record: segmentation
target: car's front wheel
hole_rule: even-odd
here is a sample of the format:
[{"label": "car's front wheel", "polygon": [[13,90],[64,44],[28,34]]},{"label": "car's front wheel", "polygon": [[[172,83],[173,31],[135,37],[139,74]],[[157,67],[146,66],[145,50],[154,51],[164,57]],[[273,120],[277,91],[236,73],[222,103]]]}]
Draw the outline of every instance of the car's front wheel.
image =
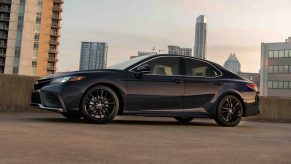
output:
[{"label": "car's front wheel", "polygon": [[119,109],[119,101],[118,97],[114,91],[110,88],[105,86],[98,85],[91,88],[86,92],[82,99],[81,104],[81,109],[80,109],[82,114],[85,119],[92,123],[95,123],[102,124],[110,122],[117,114]]},{"label": "car's front wheel", "polygon": [[187,123],[191,122],[194,118],[192,117],[174,117],[178,122],[183,123]]},{"label": "car's front wheel", "polygon": [[226,126],[230,127],[235,126],[239,124],[242,118],[243,114],[243,106],[240,100],[235,96],[231,95],[227,95],[222,98],[218,105],[215,120],[218,124],[222,126]]}]

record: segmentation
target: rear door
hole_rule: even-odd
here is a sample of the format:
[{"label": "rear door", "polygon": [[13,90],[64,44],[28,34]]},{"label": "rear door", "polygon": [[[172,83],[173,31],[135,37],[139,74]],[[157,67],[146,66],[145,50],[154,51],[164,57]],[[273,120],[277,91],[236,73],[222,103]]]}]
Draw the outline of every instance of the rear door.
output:
[{"label": "rear door", "polygon": [[185,84],[184,107],[184,111],[202,111],[197,108],[200,108],[206,105],[210,102],[217,92],[220,86],[220,83],[218,83],[217,79],[221,74],[221,72],[209,63],[205,61],[197,59],[189,58],[184,58],[185,77],[184,80]]}]

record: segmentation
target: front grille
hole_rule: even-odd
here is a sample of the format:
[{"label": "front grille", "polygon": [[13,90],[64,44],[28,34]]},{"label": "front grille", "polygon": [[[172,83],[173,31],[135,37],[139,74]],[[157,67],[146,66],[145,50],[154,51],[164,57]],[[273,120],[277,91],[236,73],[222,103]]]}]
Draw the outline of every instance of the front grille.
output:
[{"label": "front grille", "polygon": [[45,91],[41,91],[42,98],[43,102],[46,107],[58,108],[62,108],[61,104],[59,100],[58,96],[50,92]]},{"label": "front grille", "polygon": [[39,92],[33,92],[31,95],[31,103],[34,104],[41,104],[41,98]]}]

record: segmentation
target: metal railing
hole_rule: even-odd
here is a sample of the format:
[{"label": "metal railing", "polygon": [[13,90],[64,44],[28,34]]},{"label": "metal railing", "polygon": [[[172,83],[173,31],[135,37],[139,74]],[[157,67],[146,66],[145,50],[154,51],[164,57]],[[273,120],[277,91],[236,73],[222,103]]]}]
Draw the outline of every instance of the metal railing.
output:
[{"label": "metal railing", "polygon": [[5,12],[10,12],[10,8],[2,7],[0,7],[0,11]]},{"label": "metal railing", "polygon": [[4,3],[11,4],[11,0],[0,0],[1,3]]},{"label": "metal railing", "polygon": [[11,19],[8,17],[2,17],[4,16],[0,17],[0,20],[5,21],[9,21]]},{"label": "metal railing", "polygon": [[54,3],[61,3],[62,5],[63,1],[64,0],[54,0]]},{"label": "metal railing", "polygon": [[6,57],[6,54],[4,53],[0,53],[0,57]]}]

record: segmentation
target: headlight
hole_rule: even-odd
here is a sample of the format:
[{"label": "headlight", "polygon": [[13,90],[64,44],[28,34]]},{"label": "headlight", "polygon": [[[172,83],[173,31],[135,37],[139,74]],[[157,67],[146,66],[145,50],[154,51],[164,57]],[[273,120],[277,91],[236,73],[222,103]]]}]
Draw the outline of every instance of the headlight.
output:
[{"label": "headlight", "polygon": [[83,76],[68,76],[66,77],[60,77],[55,79],[50,83],[64,83],[68,81],[78,81],[84,78]]}]

